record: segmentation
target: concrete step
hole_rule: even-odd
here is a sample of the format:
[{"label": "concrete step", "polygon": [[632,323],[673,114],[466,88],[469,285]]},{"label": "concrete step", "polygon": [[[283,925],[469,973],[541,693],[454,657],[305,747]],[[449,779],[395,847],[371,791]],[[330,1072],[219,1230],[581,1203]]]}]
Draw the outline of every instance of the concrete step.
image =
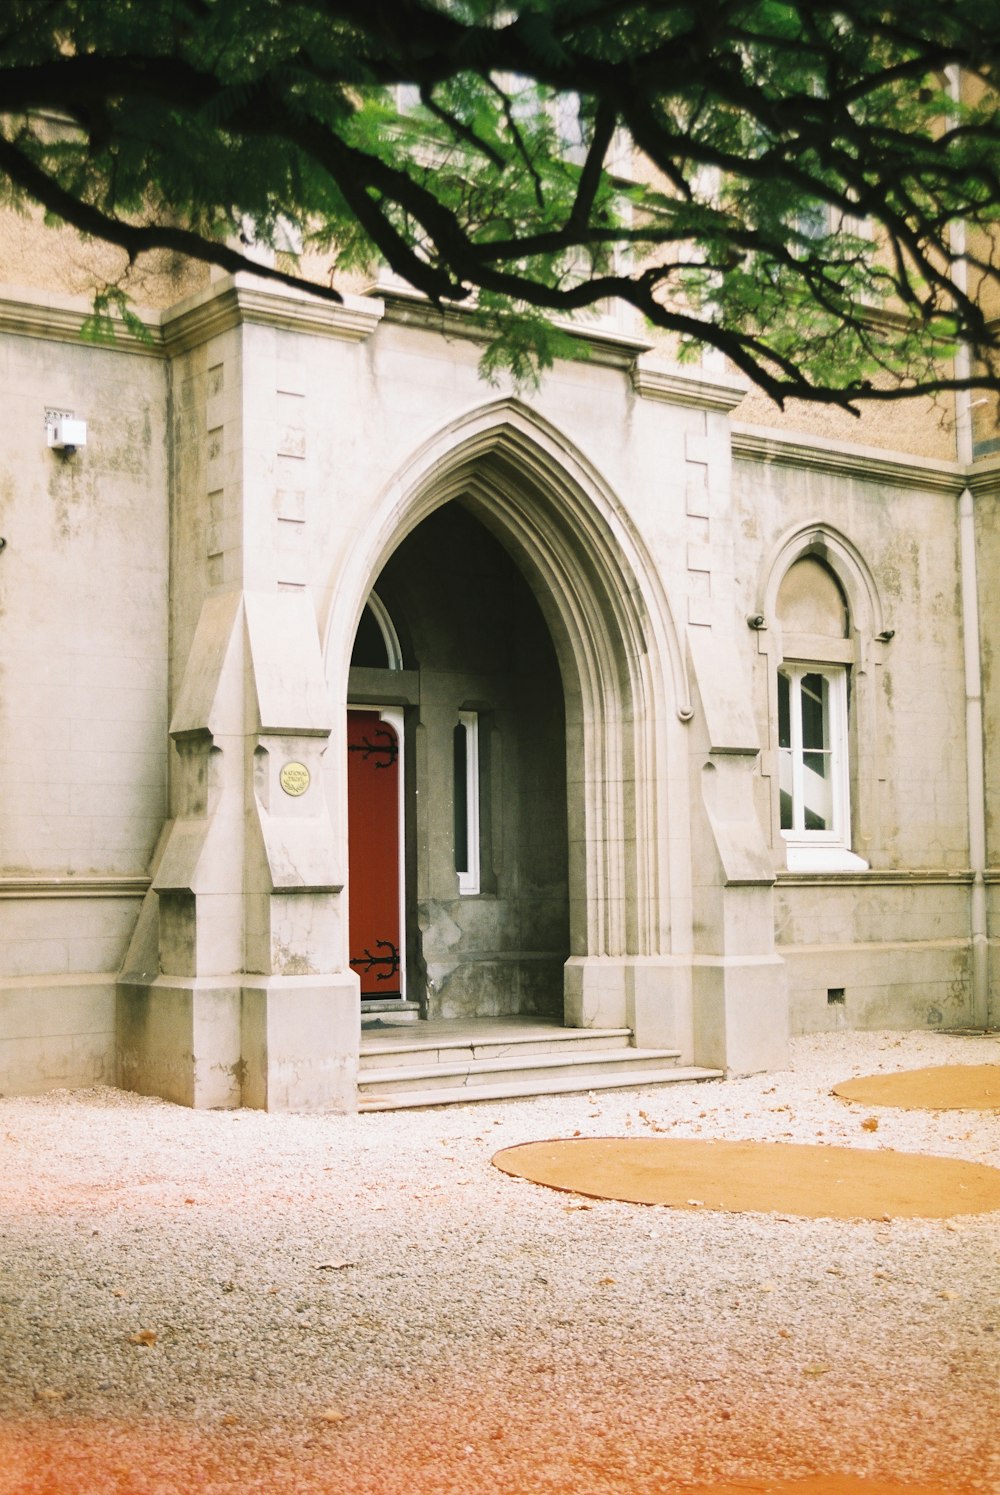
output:
[{"label": "concrete step", "polygon": [[367,1026],[376,1028],[387,1021],[393,1024],[416,1024],[420,1018],[420,1007],[418,1003],[398,999],[378,999],[362,998],[361,1023],[363,1034]]},{"label": "concrete step", "polygon": [[722,1071],[691,1067],[666,1066],[631,1072],[624,1070],[598,1074],[584,1073],[581,1067],[574,1067],[568,1072],[559,1073],[551,1068],[541,1069],[530,1077],[509,1078],[500,1082],[435,1086],[428,1081],[426,1088],[369,1090],[366,1085],[359,1086],[359,1110],[366,1112],[512,1099],[553,1094],[596,1091],[618,1088],[644,1088],[648,1086],[722,1079]]},{"label": "concrete step", "polygon": [[363,1072],[405,1066],[427,1066],[450,1063],[469,1063],[516,1056],[518,1062],[533,1055],[582,1052],[588,1050],[629,1050],[632,1035],[629,1029],[549,1029],[538,1032],[513,1030],[507,1033],[478,1037],[466,1034],[451,1038],[439,1036],[420,1038],[416,1030],[413,1037],[381,1037],[378,1032],[362,1033],[360,1067]]},{"label": "concrete step", "polygon": [[[525,1054],[518,1053],[471,1060],[448,1057],[441,1063],[391,1066],[361,1071],[358,1084],[367,1092],[382,1088],[401,1090],[425,1087],[430,1084],[439,1089],[450,1085],[467,1086],[504,1082],[505,1080],[545,1073],[558,1074],[574,1072],[584,1076],[623,1072],[638,1073],[648,1069],[659,1069],[679,1058],[679,1051],[627,1048],[621,1049]],[[588,1088],[584,1082],[579,1088]]]}]

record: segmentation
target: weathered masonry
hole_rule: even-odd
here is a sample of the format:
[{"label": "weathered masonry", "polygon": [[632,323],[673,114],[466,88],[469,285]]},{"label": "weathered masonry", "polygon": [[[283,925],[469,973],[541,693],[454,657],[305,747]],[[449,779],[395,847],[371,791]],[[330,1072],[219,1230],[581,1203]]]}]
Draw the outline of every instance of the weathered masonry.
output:
[{"label": "weathered masonry", "polygon": [[[151,338],[98,347],[79,341],[85,302],[8,286],[0,297],[2,796],[0,800],[0,1091],[109,1082],[195,1106],[349,1110],[356,1104],[361,1021],[543,1019],[570,1029],[627,1030],[638,1047],[674,1050],[684,1063],[744,1073],[783,1064],[789,1033],[843,1026],[983,1026],[995,1012],[1000,698],[990,647],[1000,592],[1000,462],[958,453],[947,431],[883,422],[866,445],[821,432],[751,422],[743,385],[714,368],[675,368],[622,328],[592,327],[530,398],[483,385],[475,340],[410,298],[388,291],[330,306],[244,278],[219,280],[147,318]],[[47,432],[59,419],[85,423],[85,444],[52,448]]]}]

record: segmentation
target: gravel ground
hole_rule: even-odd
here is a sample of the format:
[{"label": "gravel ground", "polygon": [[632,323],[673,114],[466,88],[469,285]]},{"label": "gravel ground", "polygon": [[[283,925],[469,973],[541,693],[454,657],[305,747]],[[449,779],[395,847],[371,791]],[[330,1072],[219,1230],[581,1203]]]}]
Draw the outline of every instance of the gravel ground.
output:
[{"label": "gravel ground", "polygon": [[716,1479],[842,1473],[1000,1492],[1000,1217],[994,1214],[949,1221],[839,1222],[587,1202],[501,1175],[489,1162],[500,1147],[550,1136],[666,1134],[835,1143],[945,1155],[1000,1166],[1000,1115],[880,1111],[877,1132],[861,1127],[868,1112],[830,1096],[831,1084],[851,1076],[930,1064],[1000,1062],[998,1037],[836,1033],[794,1040],[792,1070],[748,1079],[347,1117],[196,1111],[104,1088],[0,1100],[0,1492],[288,1492],[384,1495],[665,1492]]}]

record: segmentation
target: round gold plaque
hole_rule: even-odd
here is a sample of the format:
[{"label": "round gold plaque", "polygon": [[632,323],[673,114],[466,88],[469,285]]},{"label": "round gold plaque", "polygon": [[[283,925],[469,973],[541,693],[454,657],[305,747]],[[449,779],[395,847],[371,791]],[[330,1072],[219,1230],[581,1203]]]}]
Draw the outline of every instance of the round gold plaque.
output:
[{"label": "round gold plaque", "polygon": [[300,762],[293,761],[284,764],[279,773],[279,781],[282,788],[289,796],[298,797],[305,793],[310,783],[310,774],[308,768]]}]

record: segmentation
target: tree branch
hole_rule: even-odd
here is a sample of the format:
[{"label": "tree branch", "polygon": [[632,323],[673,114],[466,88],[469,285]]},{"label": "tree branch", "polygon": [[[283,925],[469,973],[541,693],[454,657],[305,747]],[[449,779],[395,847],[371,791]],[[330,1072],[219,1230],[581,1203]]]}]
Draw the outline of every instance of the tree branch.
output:
[{"label": "tree branch", "polygon": [[160,250],[169,250],[202,262],[213,264],[234,274],[242,271],[317,295],[322,299],[340,304],[344,297],[335,289],[309,282],[298,276],[252,260],[224,243],[207,240],[195,232],[170,225],[126,223],[103,212],[66,191],[7,140],[0,136],[0,167],[12,181],[48,211],[86,236],[97,238],[121,248],[132,263],[142,253]]}]

